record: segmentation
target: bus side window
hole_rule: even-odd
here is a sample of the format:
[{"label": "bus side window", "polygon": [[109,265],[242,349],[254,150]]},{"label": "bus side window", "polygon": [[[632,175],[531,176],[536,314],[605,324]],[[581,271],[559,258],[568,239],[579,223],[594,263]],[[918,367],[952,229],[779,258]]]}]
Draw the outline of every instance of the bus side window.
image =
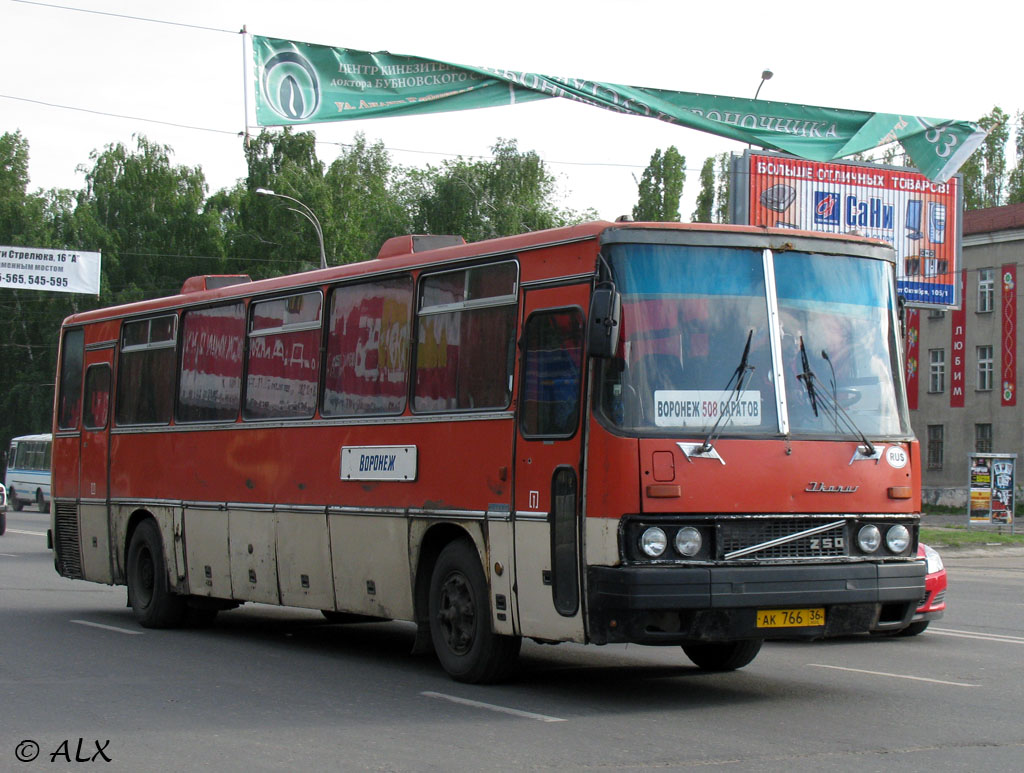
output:
[{"label": "bus side window", "polygon": [[58,428],[66,430],[77,429],[81,408],[81,394],[84,352],[84,331],[80,329],[66,331],[64,338],[59,382],[60,386],[60,396],[58,414]]},{"label": "bus side window", "polygon": [[237,418],[240,406],[245,330],[245,307],[241,301],[229,305],[192,310],[185,313],[182,322],[182,355],[176,420],[180,422],[232,421]]},{"label": "bus side window", "polygon": [[106,363],[90,366],[86,373],[84,393],[84,407],[85,411],[83,421],[84,429],[93,430],[101,430],[106,428],[108,422],[111,378],[110,368]]},{"label": "bus side window", "polygon": [[510,404],[515,321],[518,301],[518,265],[514,260],[495,264],[430,275],[423,278],[420,287],[415,384],[413,407],[416,412],[497,409],[506,408]]},{"label": "bus side window", "polygon": [[411,275],[371,282],[339,286],[332,292],[327,343],[323,403],[320,410],[324,417],[402,413],[405,409],[411,345],[411,319],[413,284]]},{"label": "bus side window", "polygon": [[520,386],[521,402],[520,427],[525,437],[568,437],[574,434],[578,423],[582,364],[583,319],[579,308],[533,313],[527,321],[524,332],[523,380]]},{"label": "bus side window", "polygon": [[309,418],[314,415],[317,399],[323,294],[317,291],[253,303],[250,327],[244,417],[248,419]]},{"label": "bus side window", "polygon": [[117,383],[116,417],[118,425],[149,424],[168,424],[171,420],[174,393],[177,316],[172,314],[148,319],[125,322],[122,331]]}]

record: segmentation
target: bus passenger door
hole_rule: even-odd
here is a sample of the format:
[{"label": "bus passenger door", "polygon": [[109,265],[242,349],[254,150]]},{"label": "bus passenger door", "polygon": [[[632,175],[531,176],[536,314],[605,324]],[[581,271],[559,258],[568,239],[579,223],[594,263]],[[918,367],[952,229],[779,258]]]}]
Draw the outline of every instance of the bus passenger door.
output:
[{"label": "bus passenger door", "polygon": [[109,438],[113,359],[113,347],[86,351],[83,390],[81,444],[80,453],[80,533],[84,578],[92,581],[113,582],[110,545],[109,500]]},{"label": "bus passenger door", "polygon": [[580,554],[580,514],[583,446],[581,423],[582,402],[584,317],[589,295],[589,284],[526,291],[522,332],[520,343],[521,368],[516,424],[514,527],[518,616],[522,635],[555,640],[583,640],[584,630],[581,608]]}]

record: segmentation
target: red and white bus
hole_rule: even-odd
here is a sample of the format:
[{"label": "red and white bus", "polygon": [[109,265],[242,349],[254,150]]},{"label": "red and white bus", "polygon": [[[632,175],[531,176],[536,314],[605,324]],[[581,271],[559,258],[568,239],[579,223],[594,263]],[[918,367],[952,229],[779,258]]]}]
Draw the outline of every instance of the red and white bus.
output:
[{"label": "red and white bus", "polygon": [[73,315],[62,326],[53,441],[53,537],[56,567],[63,576],[127,586],[130,605],[143,627],[173,627],[249,601],[317,609],[333,620],[398,619],[417,623],[416,647],[431,648],[454,679],[493,681],[515,660],[523,636],[546,642],[677,644],[701,668],[726,671],[750,663],[765,639],[834,635],[905,626],[924,592],[924,563],[918,560],[920,453],[911,431],[904,392],[893,251],[878,241],[749,227],[599,222],[470,244],[448,237],[398,237],[367,262],[215,289],[190,281],[181,295]]}]

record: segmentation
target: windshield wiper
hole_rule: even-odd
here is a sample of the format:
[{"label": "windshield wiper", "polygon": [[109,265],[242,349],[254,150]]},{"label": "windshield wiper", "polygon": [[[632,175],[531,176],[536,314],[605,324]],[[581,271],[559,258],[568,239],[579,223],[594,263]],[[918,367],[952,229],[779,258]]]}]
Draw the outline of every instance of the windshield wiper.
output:
[{"label": "windshield wiper", "polygon": [[[805,384],[814,414],[818,417],[817,401],[820,400],[824,408],[833,414],[835,423],[838,429],[840,424],[849,432],[857,436],[864,445],[864,450],[867,456],[872,457],[877,453],[873,444],[860,429],[845,409],[841,406],[836,398],[829,394],[823,383],[821,393],[815,390],[814,381],[821,381],[810,368],[802,336],[800,340],[801,363],[804,371],[796,377]],[[822,349],[822,356],[831,366],[831,362],[826,352]]]},{"label": "windshield wiper", "polygon": [[[748,373],[753,371],[755,367],[747,365],[754,329],[750,328],[740,362],[723,391],[728,391],[730,386],[736,379],[736,384],[725,406],[727,406],[732,402],[734,397],[739,395]],[[724,408],[702,444],[696,451],[704,455],[712,450],[712,441],[717,438],[716,433],[726,414],[731,412]]]},{"label": "windshield wiper", "polygon": [[815,417],[819,416],[814,383],[814,375],[810,368],[802,334],[799,340],[799,348],[803,372],[796,377],[803,382]]}]

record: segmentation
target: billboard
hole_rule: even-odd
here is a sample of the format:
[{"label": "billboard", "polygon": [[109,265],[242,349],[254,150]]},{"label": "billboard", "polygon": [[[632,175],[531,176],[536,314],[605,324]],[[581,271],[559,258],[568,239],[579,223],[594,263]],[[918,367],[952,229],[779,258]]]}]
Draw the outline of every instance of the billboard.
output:
[{"label": "billboard", "polygon": [[797,229],[838,234],[854,233],[888,242],[896,251],[898,291],[910,306],[933,308],[957,307],[960,302],[959,274],[962,234],[962,187],[959,175],[940,184],[909,168],[857,162],[815,162],[777,153],[748,151],[732,160],[731,218],[733,223]]},{"label": "billboard", "polygon": [[101,253],[88,251],[0,245],[0,288],[39,290],[99,295],[101,276]]}]

